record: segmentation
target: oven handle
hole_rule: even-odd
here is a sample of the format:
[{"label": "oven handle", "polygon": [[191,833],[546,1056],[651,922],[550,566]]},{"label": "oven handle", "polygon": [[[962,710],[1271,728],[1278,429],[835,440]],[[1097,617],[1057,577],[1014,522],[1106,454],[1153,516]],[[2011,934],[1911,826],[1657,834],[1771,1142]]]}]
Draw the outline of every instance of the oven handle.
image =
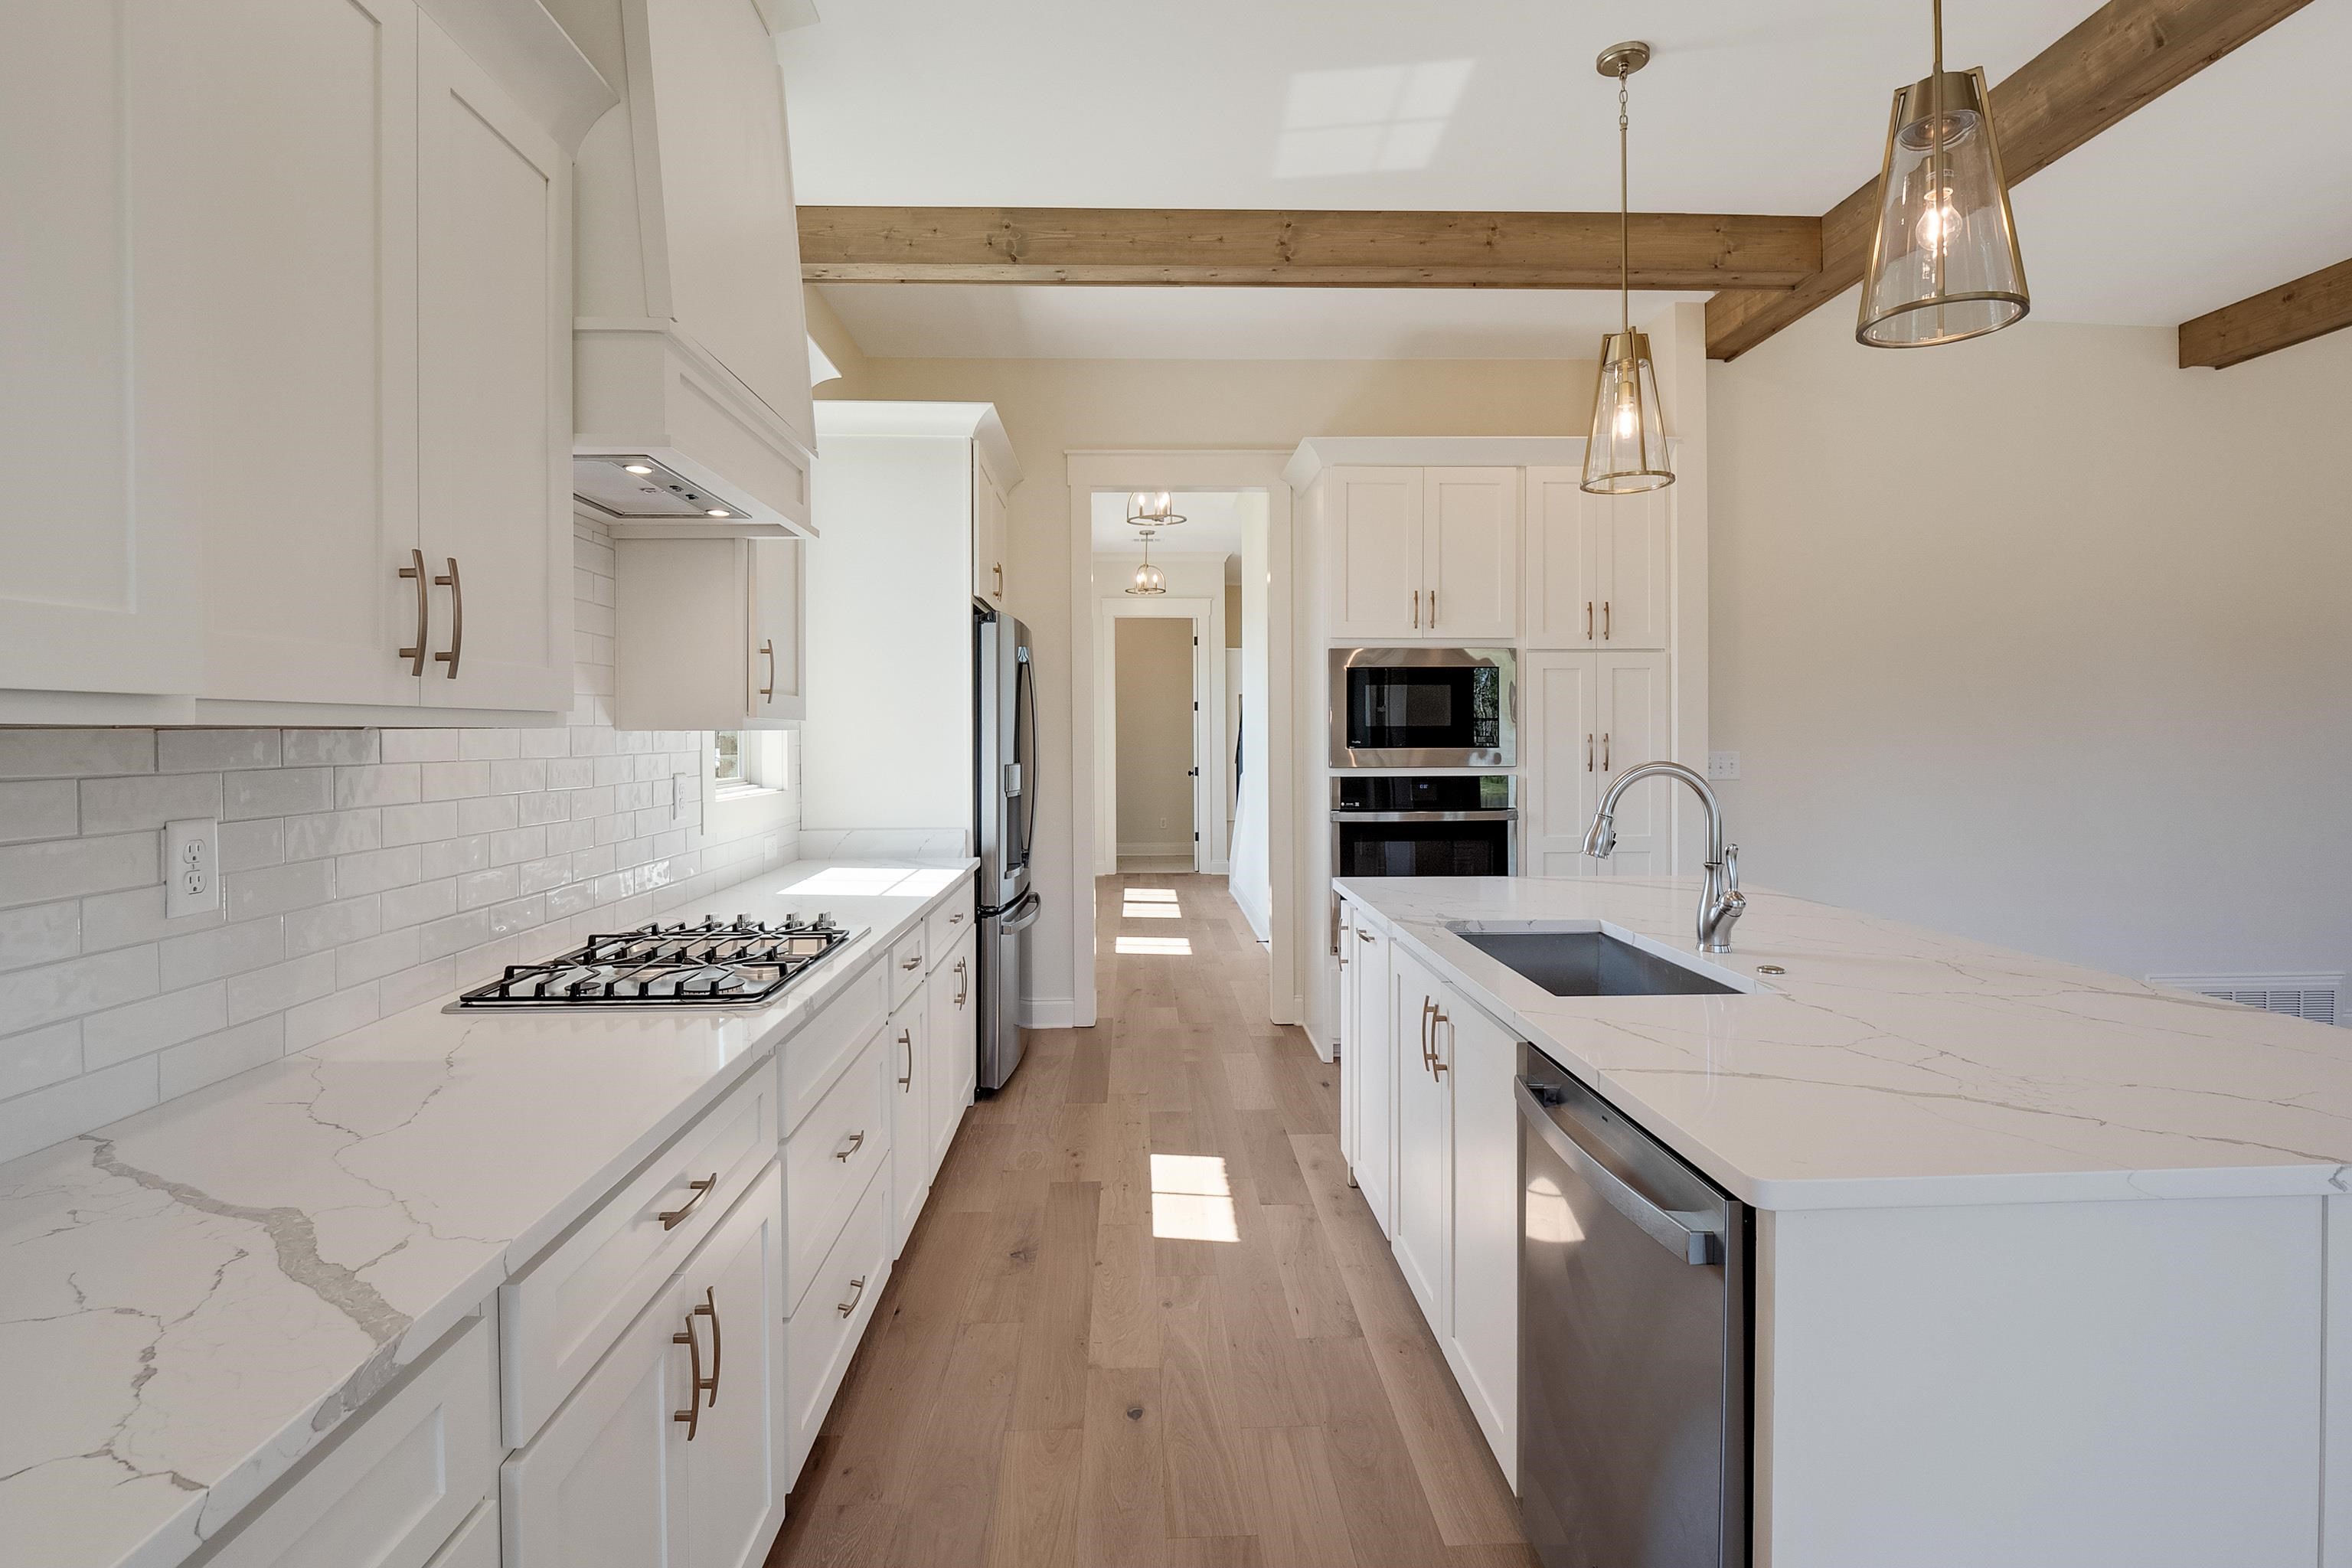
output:
[{"label": "oven handle", "polygon": [[1336,809],[1330,812],[1329,819],[1335,823],[1483,822],[1517,820],[1519,815],[1517,807],[1471,811],[1379,811]]}]

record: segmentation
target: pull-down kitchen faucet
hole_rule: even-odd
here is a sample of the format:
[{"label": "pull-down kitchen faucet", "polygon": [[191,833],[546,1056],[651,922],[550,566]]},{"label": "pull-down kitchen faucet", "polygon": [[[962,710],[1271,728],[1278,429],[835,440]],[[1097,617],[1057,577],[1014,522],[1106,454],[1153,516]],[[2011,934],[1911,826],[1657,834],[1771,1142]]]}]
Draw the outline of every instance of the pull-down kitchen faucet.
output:
[{"label": "pull-down kitchen faucet", "polygon": [[1636,765],[1620,775],[1604,795],[1584,840],[1582,852],[1596,858],[1608,858],[1614,851],[1616,836],[1613,814],[1621,797],[1631,785],[1647,777],[1661,776],[1680,780],[1696,794],[1706,811],[1708,839],[1706,880],[1696,924],[1699,949],[1711,952],[1731,952],[1730,931],[1745,910],[1745,900],[1738,887],[1737,845],[1726,845],[1723,816],[1718,800],[1704,777],[1687,766],[1666,760]]}]

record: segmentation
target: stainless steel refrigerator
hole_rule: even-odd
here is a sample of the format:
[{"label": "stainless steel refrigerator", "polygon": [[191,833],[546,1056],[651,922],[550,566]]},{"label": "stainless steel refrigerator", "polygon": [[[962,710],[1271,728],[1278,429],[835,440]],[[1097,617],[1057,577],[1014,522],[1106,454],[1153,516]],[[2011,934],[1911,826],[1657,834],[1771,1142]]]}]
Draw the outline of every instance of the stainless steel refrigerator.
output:
[{"label": "stainless steel refrigerator", "polygon": [[974,617],[976,768],[974,783],[978,855],[978,1089],[991,1094],[1008,1082],[1023,1053],[1017,1009],[1027,975],[1028,932],[1042,904],[1033,885],[1031,862],[1037,816],[1037,693],[1028,627],[1009,615],[976,607]]}]

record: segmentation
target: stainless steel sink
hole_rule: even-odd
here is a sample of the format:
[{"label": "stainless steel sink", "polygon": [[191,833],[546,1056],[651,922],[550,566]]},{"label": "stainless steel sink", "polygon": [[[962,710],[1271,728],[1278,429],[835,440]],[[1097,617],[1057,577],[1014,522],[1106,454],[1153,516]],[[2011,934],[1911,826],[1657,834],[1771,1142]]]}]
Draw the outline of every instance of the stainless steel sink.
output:
[{"label": "stainless steel sink", "polygon": [[1674,962],[1597,929],[1500,931],[1457,924],[1449,928],[1466,942],[1556,996],[1598,996],[1737,994],[1748,988]]}]

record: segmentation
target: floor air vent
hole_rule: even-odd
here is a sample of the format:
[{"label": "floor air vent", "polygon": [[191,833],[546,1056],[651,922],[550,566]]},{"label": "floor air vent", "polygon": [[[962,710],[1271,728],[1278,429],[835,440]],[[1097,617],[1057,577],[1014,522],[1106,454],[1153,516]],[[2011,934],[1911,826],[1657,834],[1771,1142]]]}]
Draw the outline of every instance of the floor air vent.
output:
[{"label": "floor air vent", "polygon": [[2186,990],[2257,1008],[2326,1025],[2336,1025],[2339,1020],[2338,1002],[2346,976],[2341,972],[2329,973],[2213,975],[2149,975],[2148,983]]}]

